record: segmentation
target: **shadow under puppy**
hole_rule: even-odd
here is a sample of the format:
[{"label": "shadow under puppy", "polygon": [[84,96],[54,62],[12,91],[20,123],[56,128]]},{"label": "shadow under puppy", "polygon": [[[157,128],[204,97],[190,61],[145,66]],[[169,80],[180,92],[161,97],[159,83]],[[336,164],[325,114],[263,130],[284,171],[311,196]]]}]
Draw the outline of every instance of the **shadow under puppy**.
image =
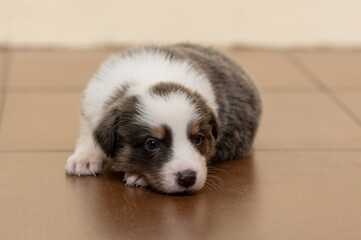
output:
[{"label": "shadow under puppy", "polygon": [[93,77],[85,90],[82,102],[81,129],[74,154],[67,160],[66,173],[77,175],[94,175],[100,172],[105,159],[112,159],[112,170],[125,172],[124,181],[131,186],[150,186],[158,191],[169,193],[196,192],[204,186],[207,176],[207,165],[212,162],[243,158],[249,156],[261,113],[261,104],[259,94],[254,84],[241,68],[225,56],[211,49],[189,44],[179,44],[160,47],[151,46],[135,49],[118,56],[111,57],[103,64],[97,74]]}]

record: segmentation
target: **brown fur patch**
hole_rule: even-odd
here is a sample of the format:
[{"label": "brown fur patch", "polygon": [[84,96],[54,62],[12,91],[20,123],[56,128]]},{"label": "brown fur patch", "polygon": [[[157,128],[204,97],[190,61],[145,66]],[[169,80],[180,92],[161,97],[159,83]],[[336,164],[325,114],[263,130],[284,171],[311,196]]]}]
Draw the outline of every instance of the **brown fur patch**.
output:
[{"label": "brown fur patch", "polygon": [[163,140],[165,138],[166,134],[166,132],[163,126],[156,126],[158,127],[153,127],[150,131],[151,136],[158,140]]},{"label": "brown fur patch", "polygon": [[199,129],[199,127],[196,121],[191,121],[188,125],[188,133],[190,136],[194,136],[198,133]]},{"label": "brown fur patch", "polygon": [[[128,160],[130,157],[132,153],[132,149],[131,146],[126,144],[126,145],[123,146],[123,148],[119,149],[117,156],[118,159]],[[124,172],[128,170],[127,164],[126,163],[125,165],[126,161],[114,161],[113,165],[112,166],[112,170],[118,172],[124,171]],[[130,167],[130,171],[132,171],[135,169],[131,168]]]},{"label": "brown fur patch", "polygon": [[188,126],[188,138],[193,144],[198,133],[202,136],[201,141],[199,144],[194,144],[194,148],[202,155],[206,157],[206,158],[208,162],[213,155],[214,155],[215,149],[215,138],[213,134],[212,135],[212,130],[213,128],[209,121],[210,117],[205,112],[202,116],[201,120],[199,122],[191,121]]}]

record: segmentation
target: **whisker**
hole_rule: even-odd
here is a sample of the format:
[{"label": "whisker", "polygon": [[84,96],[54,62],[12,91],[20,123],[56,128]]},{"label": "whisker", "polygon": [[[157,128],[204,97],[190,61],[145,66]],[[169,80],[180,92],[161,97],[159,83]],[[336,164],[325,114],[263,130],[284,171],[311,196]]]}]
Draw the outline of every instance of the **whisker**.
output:
[{"label": "whisker", "polygon": [[224,173],[228,174],[228,172],[226,170],[222,169],[212,166],[208,166],[208,171],[213,172],[219,171]]},{"label": "whisker", "polygon": [[208,174],[207,178],[211,180],[213,180],[222,184],[223,184],[223,180],[219,177],[215,175],[209,174]]},{"label": "whisker", "polygon": [[206,183],[203,188],[206,193],[210,193],[211,192],[208,185]]},{"label": "whisker", "polygon": [[205,186],[206,186],[211,190],[221,190],[221,186],[217,183],[220,183],[214,180],[216,179],[207,178],[206,183],[205,181]]},{"label": "whisker", "polygon": [[207,188],[208,192],[217,191],[219,191],[221,188],[219,186],[215,185],[207,184]]}]

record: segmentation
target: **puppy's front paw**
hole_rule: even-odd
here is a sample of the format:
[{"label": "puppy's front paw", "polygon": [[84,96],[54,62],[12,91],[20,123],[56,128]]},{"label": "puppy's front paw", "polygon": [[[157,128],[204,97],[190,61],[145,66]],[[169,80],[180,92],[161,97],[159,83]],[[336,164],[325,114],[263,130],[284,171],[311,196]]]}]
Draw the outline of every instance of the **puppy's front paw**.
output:
[{"label": "puppy's front paw", "polygon": [[89,154],[79,153],[74,153],[73,155],[68,158],[65,169],[68,174],[71,175],[94,175],[94,176],[101,171],[102,167],[102,159],[98,159],[97,156],[89,156]]},{"label": "puppy's front paw", "polygon": [[127,172],[124,174],[124,178],[123,180],[127,186],[134,186],[139,187],[137,186],[144,187],[148,186],[148,184],[144,177],[138,174]]}]

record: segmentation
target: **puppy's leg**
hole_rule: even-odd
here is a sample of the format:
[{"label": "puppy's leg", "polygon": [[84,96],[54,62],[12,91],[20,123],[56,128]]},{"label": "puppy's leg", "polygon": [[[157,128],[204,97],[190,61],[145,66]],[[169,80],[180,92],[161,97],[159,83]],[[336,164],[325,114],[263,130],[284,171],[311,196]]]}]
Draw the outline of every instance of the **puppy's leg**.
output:
[{"label": "puppy's leg", "polygon": [[95,175],[101,171],[104,159],[106,158],[102,150],[94,140],[92,134],[92,130],[87,120],[81,115],[81,129],[79,139],[78,137],[76,148],[73,154],[68,159],[65,168],[66,172],[70,175]]}]

